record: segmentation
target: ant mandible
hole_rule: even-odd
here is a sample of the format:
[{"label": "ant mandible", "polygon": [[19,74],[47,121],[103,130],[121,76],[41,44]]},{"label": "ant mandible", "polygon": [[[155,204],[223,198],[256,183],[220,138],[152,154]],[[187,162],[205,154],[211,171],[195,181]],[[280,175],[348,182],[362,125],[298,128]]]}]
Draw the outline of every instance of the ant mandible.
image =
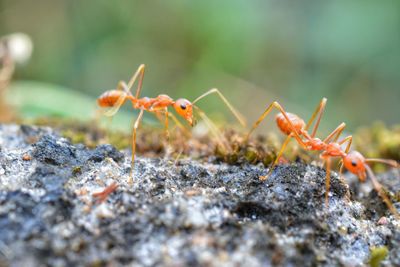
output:
[{"label": "ant mandible", "polygon": [[[280,104],[276,101],[269,105],[252,127],[245,139],[247,141],[249,137],[252,133],[270,112],[275,108],[280,112],[276,116],[276,122],[280,131],[288,136],[283,143],[281,148],[267,175],[259,178],[265,181],[271,174],[283,153],[291,138],[295,139],[303,149],[310,151],[321,151],[320,158],[324,160],[326,165],[326,180],[325,203],[328,207],[328,195],[330,188],[331,158],[336,157],[340,157],[340,166],[339,175],[340,177],[344,167],[352,173],[358,176],[360,182],[365,182],[367,175],[369,176],[375,189],[378,193],[396,218],[400,219],[398,212],[383,190],[381,185],[376,178],[368,164],[371,162],[377,162],[389,165],[398,168],[399,164],[393,160],[379,159],[371,158],[367,159],[360,153],[356,151],[349,152],[352,141],[352,136],[348,136],[338,141],[338,140],[346,125],[342,123],[323,140],[315,137],[318,128],[326,105],[327,99],[323,97],[307,124],[298,116],[292,113],[286,112]],[[308,130],[317,117],[317,119],[310,135]],[[342,147],[343,144],[347,144],[343,151]]]},{"label": "ant mandible", "polygon": [[[137,131],[143,116],[144,110],[155,114],[159,119],[163,114],[165,117],[165,128],[167,139],[169,138],[168,125],[168,118],[171,117],[177,125],[180,125],[179,121],[173,114],[168,111],[168,107],[173,106],[177,114],[185,120],[193,127],[195,123],[194,108],[205,121],[215,133],[216,129],[212,126],[210,121],[203,111],[196,106],[194,104],[205,97],[212,94],[217,94],[223,102],[229,109],[240,123],[244,126],[246,125],[245,119],[229,102],[217,88],[211,89],[197,98],[192,102],[186,99],[182,98],[175,101],[172,98],[165,94],[161,94],[154,98],[144,97],[139,99],[143,81],[145,69],[145,64],[140,65],[140,66],[127,84],[123,81],[119,82],[116,89],[109,90],[100,95],[97,102],[100,107],[109,107],[110,109],[103,114],[110,117],[116,114],[121,106],[127,101],[131,101],[133,108],[140,110],[137,118],[134,123],[132,137],[132,152],[130,176],[128,182],[133,183],[133,175],[136,146],[136,137]],[[132,95],[130,91],[138,78],[138,83],[135,95]]]}]

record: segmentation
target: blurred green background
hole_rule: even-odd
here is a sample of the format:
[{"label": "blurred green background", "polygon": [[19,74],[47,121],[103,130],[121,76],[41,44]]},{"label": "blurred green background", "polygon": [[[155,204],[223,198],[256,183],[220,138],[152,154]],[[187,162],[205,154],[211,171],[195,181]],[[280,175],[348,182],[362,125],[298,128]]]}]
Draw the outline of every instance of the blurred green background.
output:
[{"label": "blurred green background", "polygon": [[[105,90],[113,88],[119,80],[128,80],[139,64],[145,63],[147,67],[142,95],[151,97],[164,92],[174,98],[182,97],[193,99],[212,87],[218,87],[251,122],[275,99],[289,110],[307,119],[323,96],[329,99],[321,132],[328,132],[344,120],[351,130],[379,119],[389,124],[398,123],[400,92],[400,1],[311,1],[307,0],[297,1],[237,1],[233,0],[205,1],[119,1],[99,0],[95,1],[61,0],[0,0],[0,35],[23,31],[32,37],[34,44],[33,56],[27,65],[17,70],[14,79],[39,81],[64,87],[55,89],[72,97],[46,96],[39,94],[29,96],[29,101],[37,102],[45,98],[48,103],[72,110],[78,105],[76,91],[86,94],[94,99]],[[213,116],[228,113],[215,96],[198,104]],[[274,127],[272,117],[263,129]],[[78,113],[81,118],[92,115]]]}]

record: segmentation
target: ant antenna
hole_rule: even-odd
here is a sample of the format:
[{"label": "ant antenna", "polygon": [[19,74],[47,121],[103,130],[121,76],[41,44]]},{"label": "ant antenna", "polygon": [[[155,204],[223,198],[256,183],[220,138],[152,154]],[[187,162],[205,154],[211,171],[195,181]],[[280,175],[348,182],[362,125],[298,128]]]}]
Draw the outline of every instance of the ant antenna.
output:
[{"label": "ant antenna", "polygon": [[389,209],[396,218],[398,220],[400,220],[400,216],[397,210],[392,203],[389,198],[385,193],[383,189],[383,187],[378,181],[372,171],[370,167],[366,164],[364,164],[367,172],[372,182],[375,189],[381,197]]},{"label": "ant antenna", "polygon": [[375,162],[389,165],[390,166],[395,168],[399,168],[400,166],[400,165],[397,161],[393,160],[384,159],[374,158],[369,158],[364,160],[366,161],[364,162]]},{"label": "ant antenna", "polygon": [[216,138],[218,140],[217,142],[221,144],[226,150],[229,150],[229,146],[227,141],[225,137],[221,134],[221,132],[216,126],[202,110],[196,106],[194,106],[199,115],[203,120],[208,127],[212,133]]},{"label": "ant antenna", "polygon": [[221,99],[229,109],[236,118],[240,124],[244,127],[246,127],[246,120],[242,114],[237,111],[223,95],[217,88],[212,88],[214,89],[211,89],[197,98],[191,103],[194,104],[203,98],[211,94],[216,93]]}]

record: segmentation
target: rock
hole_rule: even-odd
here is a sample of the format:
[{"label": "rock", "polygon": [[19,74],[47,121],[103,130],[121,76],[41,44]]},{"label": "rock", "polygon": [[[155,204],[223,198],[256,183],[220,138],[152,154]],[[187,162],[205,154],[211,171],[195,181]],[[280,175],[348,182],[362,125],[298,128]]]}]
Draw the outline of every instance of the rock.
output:
[{"label": "rock", "polygon": [[[265,183],[257,178],[268,173],[264,167],[245,164],[240,166],[206,163],[185,159],[179,161],[136,157],[133,186],[127,183],[130,167],[130,155],[121,153],[109,145],[103,145],[91,150],[82,145],[73,145],[50,129],[25,126],[3,125],[0,130],[0,266],[45,265],[57,266],[128,265],[152,266],[156,265],[179,266],[316,266],[362,266],[367,265],[372,247],[388,246],[389,255],[382,263],[387,266],[400,265],[400,225],[387,210],[378,196],[372,191],[361,195],[356,184],[351,187],[357,200],[350,199],[345,185],[333,174],[328,208],[324,206],[325,183],[325,171],[317,167],[298,163],[278,166]],[[101,191],[115,181],[120,185],[104,202],[98,204],[91,194]],[[400,188],[400,179],[395,179],[395,172],[389,172],[382,177],[389,182],[388,189],[393,190]],[[382,216],[386,218],[384,223],[377,223]],[[378,212],[374,213],[377,203],[381,205]],[[30,155],[30,160],[24,160],[24,155]]]}]

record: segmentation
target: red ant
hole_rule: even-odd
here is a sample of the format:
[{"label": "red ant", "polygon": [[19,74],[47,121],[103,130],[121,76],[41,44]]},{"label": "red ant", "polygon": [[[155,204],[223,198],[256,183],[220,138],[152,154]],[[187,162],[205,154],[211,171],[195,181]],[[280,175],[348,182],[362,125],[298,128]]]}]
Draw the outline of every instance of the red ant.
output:
[{"label": "red ant", "polygon": [[[178,115],[188,122],[193,127],[195,123],[194,114],[194,108],[210,127],[212,131],[216,132],[215,126],[213,129],[207,116],[196,106],[194,104],[203,98],[211,94],[217,94],[241,124],[245,126],[245,119],[228,101],[219,90],[215,88],[211,89],[197,98],[192,102],[186,99],[182,98],[175,101],[172,98],[165,94],[161,94],[154,98],[145,97],[139,98],[142,86],[145,68],[145,64],[141,64],[127,85],[124,81],[120,81],[116,89],[110,90],[105,92],[98,98],[97,102],[100,107],[110,107],[111,109],[104,113],[107,116],[111,116],[115,115],[121,106],[127,101],[131,101],[133,109],[140,109],[139,114],[134,123],[132,138],[132,159],[131,174],[128,182],[132,183],[132,175],[134,167],[134,163],[136,147],[136,139],[137,129],[142,119],[144,111],[147,111],[155,114],[159,119],[161,114],[165,116],[165,127],[167,140],[169,136],[168,129],[168,118],[171,117],[177,125],[180,125],[179,121],[173,114],[168,111],[168,107],[173,106]],[[130,91],[138,78],[138,86],[137,84],[136,94],[132,95]]]},{"label": "red ant", "polygon": [[[355,151],[349,152],[352,141],[352,136],[348,136],[338,141],[338,139],[345,127],[345,123],[342,123],[323,140],[315,137],[320,121],[325,109],[327,99],[323,98],[311,117],[307,124],[298,116],[292,113],[287,113],[277,101],[270,104],[255,123],[245,139],[248,140],[249,136],[272,110],[274,107],[280,111],[276,116],[276,122],[280,131],[287,135],[286,139],[283,143],[279,152],[267,175],[259,177],[262,180],[266,180],[272,172],[282,154],[293,136],[303,149],[311,151],[322,151],[320,158],[324,160],[326,164],[326,181],[325,202],[328,207],[328,195],[330,187],[331,157],[340,157],[340,166],[339,177],[344,167],[352,173],[358,176],[360,182],[365,182],[367,175],[369,176],[375,189],[378,193],[396,218],[400,219],[399,214],[383,190],[381,185],[377,180],[371,169],[367,164],[371,162],[377,162],[386,164],[398,168],[399,164],[393,160],[365,158],[359,152]],[[308,130],[318,115],[318,118],[310,135]],[[345,150],[340,147],[347,142]]]}]

